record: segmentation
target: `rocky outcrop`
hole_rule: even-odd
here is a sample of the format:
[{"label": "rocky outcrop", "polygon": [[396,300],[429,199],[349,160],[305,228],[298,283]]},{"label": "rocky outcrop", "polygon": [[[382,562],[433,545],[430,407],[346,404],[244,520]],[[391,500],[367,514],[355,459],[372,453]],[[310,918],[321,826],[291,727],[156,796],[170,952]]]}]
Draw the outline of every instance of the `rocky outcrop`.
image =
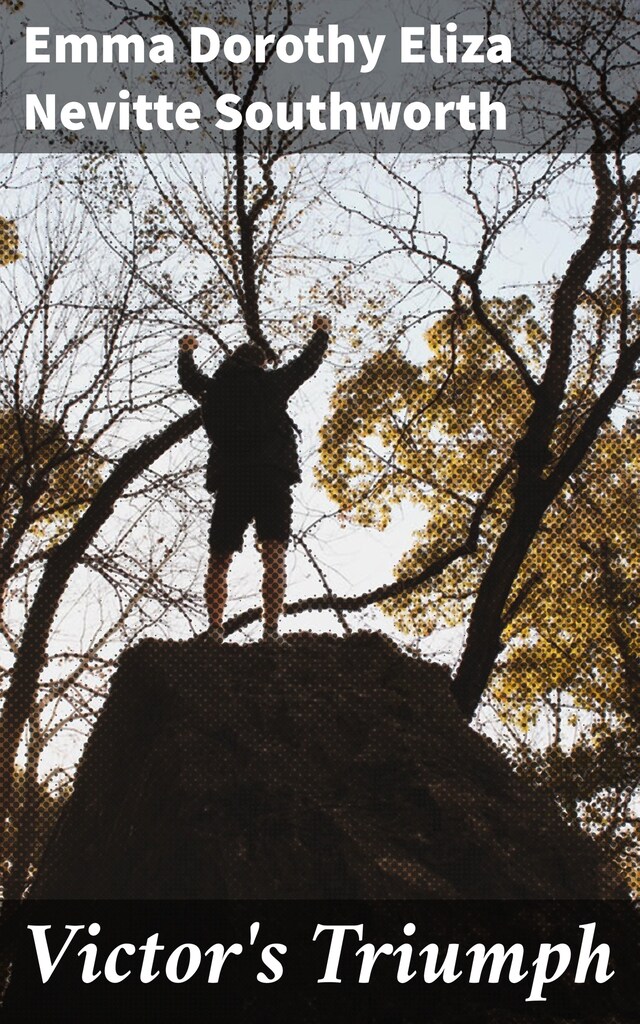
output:
[{"label": "rocky outcrop", "polygon": [[566,828],[552,799],[515,776],[496,748],[466,725],[450,696],[447,671],[405,654],[381,635],[362,632],[345,638],[306,634],[295,635],[288,644],[217,645],[204,636],[185,642],[144,642],[123,655],[107,701],[79,767],[75,789],[47,851],[34,892],[41,897],[104,898],[483,898],[600,898],[622,894],[591,840]]}]

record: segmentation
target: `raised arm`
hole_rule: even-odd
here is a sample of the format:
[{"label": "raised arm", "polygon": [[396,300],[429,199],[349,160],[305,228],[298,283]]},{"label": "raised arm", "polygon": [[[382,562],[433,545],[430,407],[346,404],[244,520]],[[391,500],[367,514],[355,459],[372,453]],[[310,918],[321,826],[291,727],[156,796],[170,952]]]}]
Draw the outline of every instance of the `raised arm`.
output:
[{"label": "raised arm", "polygon": [[190,395],[199,400],[204,396],[210,379],[200,370],[196,367],[193,357],[193,352],[199,346],[196,338],[190,335],[186,335],[179,341],[178,370],[179,379],[182,386]]},{"label": "raised arm", "polygon": [[298,356],[281,368],[271,371],[271,375],[277,378],[278,384],[287,395],[291,395],[308,379],[317,371],[327,350],[329,337],[330,320],[320,314],[316,314],[313,321],[314,334]]}]

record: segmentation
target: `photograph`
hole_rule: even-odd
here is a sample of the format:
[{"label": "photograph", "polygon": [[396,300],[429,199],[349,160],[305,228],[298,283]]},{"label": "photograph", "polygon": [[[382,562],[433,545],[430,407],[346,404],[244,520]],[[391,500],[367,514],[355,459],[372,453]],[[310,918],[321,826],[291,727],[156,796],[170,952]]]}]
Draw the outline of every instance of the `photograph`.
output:
[{"label": "photograph", "polygon": [[640,0],[0,0],[0,1014],[8,1021],[218,1021],[233,1024],[629,1024],[640,1019],[640,324]]}]

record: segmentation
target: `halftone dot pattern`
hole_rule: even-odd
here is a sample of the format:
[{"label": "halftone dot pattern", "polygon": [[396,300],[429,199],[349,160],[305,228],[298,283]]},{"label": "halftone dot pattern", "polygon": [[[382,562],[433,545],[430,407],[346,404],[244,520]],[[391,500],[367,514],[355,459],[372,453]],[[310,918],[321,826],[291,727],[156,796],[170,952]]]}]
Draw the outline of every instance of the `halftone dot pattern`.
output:
[{"label": "halftone dot pattern", "polygon": [[9,265],[20,258],[18,232],[15,222],[0,216],[0,268]]},{"label": "halftone dot pattern", "polygon": [[[546,773],[545,788],[515,775],[501,752],[467,725],[451,695],[452,678],[445,669],[402,651],[382,633],[356,632],[340,637],[302,632],[277,636],[285,593],[286,540],[270,538],[263,520],[260,526],[264,640],[240,645],[223,636],[232,551],[213,547],[203,587],[210,628],[205,634],[181,641],[146,640],[124,652],[76,776],[75,787],[48,842],[31,895],[59,900],[456,900],[467,909],[472,933],[476,900],[510,900],[521,916],[520,901],[557,899],[561,919],[563,901],[623,897],[625,890],[604,850],[566,826],[550,791],[549,777],[563,781],[566,765],[521,754],[523,774]],[[8,833],[7,859],[27,870],[53,810],[41,804],[36,817]],[[411,617],[425,593],[409,585],[417,568],[408,561],[398,571],[398,586],[385,605],[393,615]],[[553,587],[555,615],[572,616],[576,606],[567,599],[575,584],[576,568],[562,553]],[[500,690],[509,664],[500,656],[494,687],[513,721],[517,721],[526,694]],[[24,773],[14,779],[18,813],[33,797],[33,779]],[[509,512],[515,471],[496,495],[495,521]],[[391,390],[400,397],[416,383],[410,369],[391,375]],[[545,547],[532,549],[526,572],[545,576]],[[85,468],[72,468],[78,495],[88,493]],[[495,1011],[484,1019],[508,1024],[528,1017]],[[528,907],[525,922],[535,935],[536,914]],[[244,991],[236,997],[254,1006],[256,997]],[[295,1019],[314,1021],[311,1005]],[[617,859],[628,878],[633,874],[623,855]],[[473,557],[482,569],[481,545]],[[20,459],[21,445],[15,440],[13,455]]]},{"label": "halftone dot pattern", "polygon": [[281,643],[223,644],[206,635],[184,642],[145,641],[123,655],[105,708],[89,742],[72,797],[45,859],[35,894],[45,897],[98,898],[505,898],[614,896],[618,890],[606,881],[595,848],[581,836],[566,831],[550,798],[519,780],[489,742],[466,727],[449,696],[447,671],[401,653],[390,641],[375,633],[357,633],[345,638],[301,633]]},{"label": "halftone dot pattern", "polygon": [[[110,695],[79,770],[76,789],[45,859],[37,891],[50,895],[258,898],[345,897],[557,898],[617,895],[622,891],[615,872],[606,878],[606,857],[598,857],[588,841],[566,831],[551,800],[515,776],[487,741],[467,728],[451,699],[451,680],[442,669],[403,654],[380,634],[276,637],[285,592],[283,539],[262,535],[265,643],[238,645],[222,641],[230,553],[220,547],[211,560],[205,586],[211,633],[183,642],[146,641],[124,654]],[[490,496],[471,503],[483,516],[451,514],[398,569],[399,584],[386,604],[401,626],[424,614],[438,621],[440,605],[424,595],[432,579],[441,590],[442,612],[456,602],[465,581],[477,589],[522,485],[543,487],[577,428],[570,420],[558,424],[548,443],[517,447],[532,414],[532,398],[504,350],[509,332],[524,332],[533,346],[548,336],[531,318],[530,304],[520,299],[491,309],[503,339],[502,355],[454,364],[442,387],[396,352],[380,353],[339,394],[336,414],[323,428],[323,459],[329,468],[370,425],[371,404],[383,419],[380,436],[398,461],[368,509],[362,493],[353,502],[364,522],[387,518],[398,499],[410,495],[409,470],[429,450],[421,430],[434,421],[444,433],[456,419],[465,434],[445,445],[435,436],[432,492],[467,460],[470,493]],[[529,598],[552,595],[545,627],[563,613],[567,627],[576,627],[583,705],[600,700],[603,668],[612,661],[613,615],[626,594],[616,535],[625,507],[609,516],[610,542],[602,536],[602,519],[573,506],[569,503],[537,531],[504,609],[504,630],[511,643],[498,651],[494,693],[502,716],[524,732],[534,719],[525,683],[539,671],[540,629]],[[433,329],[430,340],[444,352],[464,334],[474,355],[485,348],[492,331],[463,306]],[[5,862],[27,869],[39,840],[40,819],[16,830],[12,814]],[[523,768],[553,776],[566,788],[567,763],[522,751]],[[446,534],[466,521],[468,533],[459,556],[439,568]],[[14,812],[34,797],[29,773],[16,777]],[[408,586],[426,552],[436,568],[416,586]],[[24,457],[25,431],[16,431],[17,453]],[[71,478],[86,485],[81,469],[71,463]],[[624,758],[625,733],[613,735]],[[400,429],[393,426],[397,409],[405,410]],[[555,664],[550,650],[543,671]],[[625,722],[633,710],[622,704]]]}]

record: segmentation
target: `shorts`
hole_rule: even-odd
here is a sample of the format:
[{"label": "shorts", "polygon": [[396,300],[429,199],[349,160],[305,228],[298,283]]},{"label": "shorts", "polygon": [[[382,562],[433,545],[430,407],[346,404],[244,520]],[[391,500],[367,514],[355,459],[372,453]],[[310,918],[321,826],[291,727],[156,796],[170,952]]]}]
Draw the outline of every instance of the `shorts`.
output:
[{"label": "shorts", "polygon": [[209,534],[209,545],[212,552],[222,555],[242,550],[244,535],[250,523],[254,521],[258,542],[277,541],[287,544],[290,537],[292,510],[291,483],[279,473],[266,473],[258,471],[247,474],[241,473],[220,482],[217,489]]}]

